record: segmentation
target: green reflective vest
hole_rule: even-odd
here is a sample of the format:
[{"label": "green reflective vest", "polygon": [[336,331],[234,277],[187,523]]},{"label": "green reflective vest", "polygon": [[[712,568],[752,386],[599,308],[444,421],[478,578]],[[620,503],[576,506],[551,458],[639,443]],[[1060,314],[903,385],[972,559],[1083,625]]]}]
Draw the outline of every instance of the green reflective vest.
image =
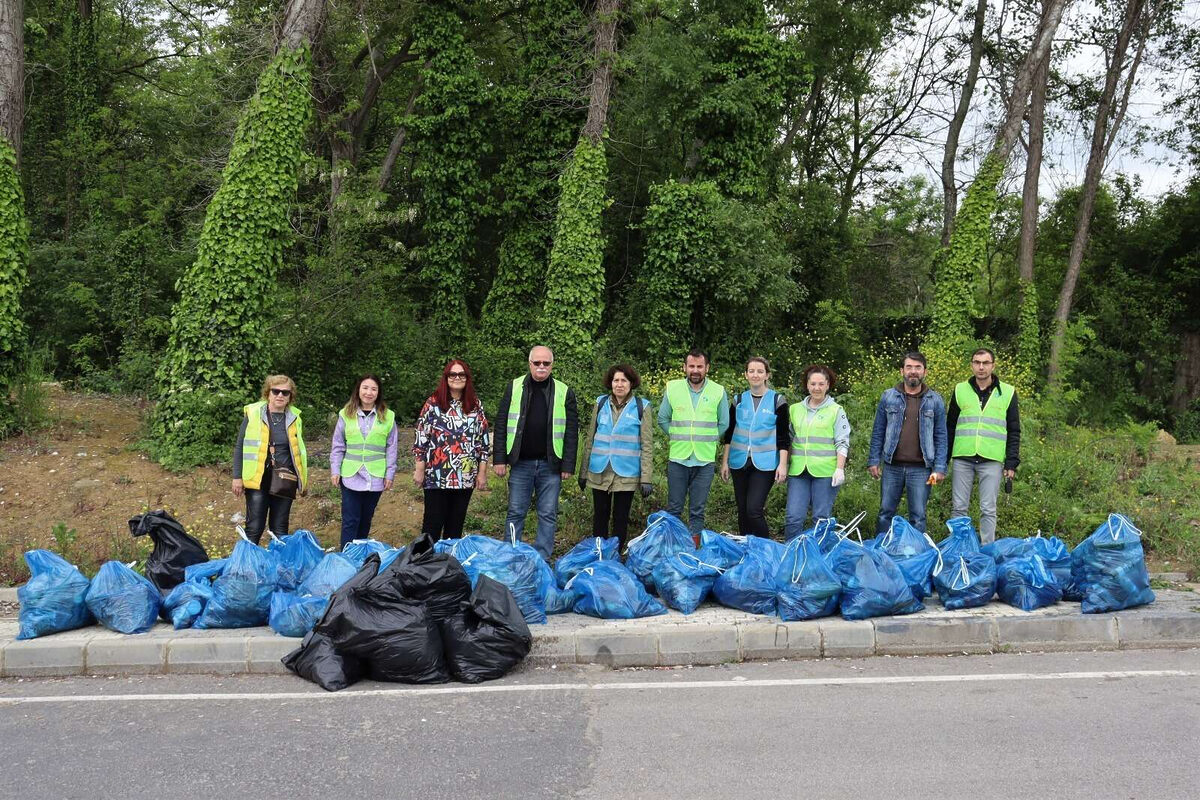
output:
[{"label": "green reflective vest", "polygon": [[796,476],[805,471],[815,477],[832,477],[837,466],[837,453],[835,445],[835,426],[841,407],[836,402],[823,406],[810,415],[807,401],[792,403],[789,410],[792,440],[789,456],[789,475]]},{"label": "green reflective vest", "polygon": [[363,437],[356,415],[350,415],[343,409],[340,414],[345,425],[346,452],[340,467],[340,477],[347,478],[353,476],[365,465],[370,476],[379,479],[386,479],[386,459],[387,441],[394,424],[394,411],[388,408],[381,417],[377,413],[367,436]]},{"label": "green reflective vest", "polygon": [[955,399],[960,410],[952,448],[952,457],[968,457],[977,455],[988,460],[1003,462],[1005,458],[1007,434],[1007,410],[1015,394],[1014,386],[1000,381],[989,395],[986,406],[981,406],[978,395],[969,382],[963,381],[955,387]]},{"label": "green reflective vest", "polygon": [[670,445],[669,456],[671,460],[682,462],[693,456],[704,462],[716,462],[719,435],[718,424],[720,403],[725,393],[724,387],[711,381],[706,381],[695,406],[692,405],[692,394],[687,379],[676,379],[668,382],[665,393],[671,408],[669,431]]},{"label": "green reflective vest", "polygon": [[[562,460],[566,423],[566,397],[568,388],[566,384],[553,378],[552,446],[556,456]],[[520,416],[525,377],[513,379],[510,403],[507,410],[506,453],[512,456]]]}]

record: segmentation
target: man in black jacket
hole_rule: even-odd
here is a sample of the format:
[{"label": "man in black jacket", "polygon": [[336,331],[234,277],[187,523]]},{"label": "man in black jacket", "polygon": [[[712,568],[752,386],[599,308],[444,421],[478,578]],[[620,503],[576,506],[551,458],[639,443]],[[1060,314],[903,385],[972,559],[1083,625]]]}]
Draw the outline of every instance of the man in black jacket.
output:
[{"label": "man in black jacket", "polygon": [[495,475],[503,476],[511,469],[508,484],[509,497],[505,533],[521,539],[526,515],[535,500],[538,520],[535,547],[547,561],[553,552],[559,496],[562,480],[568,479],[574,472],[578,446],[578,416],[574,392],[562,382],[552,378],[553,354],[548,347],[536,346],[529,353],[529,375],[514,380],[506,387],[495,421],[493,446]]}]

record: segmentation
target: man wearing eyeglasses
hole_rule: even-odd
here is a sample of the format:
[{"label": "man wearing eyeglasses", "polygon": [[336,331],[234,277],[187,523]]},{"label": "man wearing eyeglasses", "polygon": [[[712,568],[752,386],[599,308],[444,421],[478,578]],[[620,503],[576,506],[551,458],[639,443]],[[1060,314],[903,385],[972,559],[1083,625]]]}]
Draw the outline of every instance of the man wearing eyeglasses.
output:
[{"label": "man wearing eyeglasses", "polygon": [[954,517],[968,514],[974,484],[978,479],[980,503],[980,539],[985,545],[995,540],[998,495],[1002,480],[1012,480],[1019,464],[1020,424],[1018,403],[1014,386],[1001,381],[994,375],[995,357],[993,350],[981,347],[971,355],[972,378],[956,385],[947,414],[947,428],[952,447],[952,501]]},{"label": "man wearing eyeglasses", "polygon": [[553,552],[559,496],[562,480],[568,479],[574,471],[578,444],[578,418],[575,394],[566,384],[551,377],[553,353],[547,346],[536,346],[529,353],[529,375],[513,380],[502,397],[495,425],[493,470],[498,477],[509,472],[508,491],[509,495],[505,534],[513,530],[518,540],[522,536],[526,514],[535,502],[538,520],[535,547],[547,561]]}]

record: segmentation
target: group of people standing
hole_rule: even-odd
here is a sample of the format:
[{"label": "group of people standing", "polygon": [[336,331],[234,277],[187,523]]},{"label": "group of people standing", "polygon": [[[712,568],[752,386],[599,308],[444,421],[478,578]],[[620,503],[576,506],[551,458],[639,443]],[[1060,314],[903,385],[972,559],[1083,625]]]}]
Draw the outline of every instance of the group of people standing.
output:
[{"label": "group of people standing", "polygon": [[[634,493],[652,494],[655,427],[668,439],[667,511],[684,519],[695,536],[705,527],[705,510],[715,474],[733,484],[740,533],[769,536],[766,501],[773,485],[787,484],[783,537],[796,537],[809,522],[832,516],[850,453],[851,425],[832,393],[838,377],[827,365],[812,365],[803,372],[804,398],[792,403],[770,385],[770,364],[758,356],[746,363],[747,388],[731,401],[726,389],[708,378],[709,357],[698,348],[686,354],[683,378],[668,382],[656,415],[649,400],[639,395],[640,375],[628,364],[612,365],[604,376],[605,393],[595,399],[580,456],[579,415],[574,390],[553,376],[554,355],[540,345],[529,352],[528,372],[506,384],[493,432],[478,397],[467,364],[451,360],[418,417],[413,448],[413,481],[426,498],[421,531],[435,538],[462,536],[472,490],[486,490],[489,470],[508,481],[507,534],[522,538],[526,514],[536,508],[537,526],[534,547],[547,559],[553,553],[561,484],[577,472],[580,490],[592,490],[593,536],[617,535],[624,550]],[[869,474],[882,483],[877,532],[886,530],[906,494],[909,521],[924,532],[930,487],[943,482],[952,463],[953,513],[966,515],[976,483],[979,487],[982,541],[995,539],[997,500],[1002,480],[1009,486],[1019,463],[1020,421],[1015,388],[994,376],[995,353],[982,347],[971,356],[972,377],[956,385],[949,404],[925,383],[927,362],[919,351],[904,354],[899,383],[883,392],[876,409],[867,460]],[[246,406],[234,453],[234,494],[246,494],[246,535],[258,542],[265,527],[286,533],[291,500],[307,486],[307,458],[293,380],[276,374],[265,381],[262,400]],[[399,451],[394,412],[385,405],[377,376],[362,376],[338,416],[330,454],[331,480],[342,494],[342,543],[367,536],[380,495],[393,485]]]}]

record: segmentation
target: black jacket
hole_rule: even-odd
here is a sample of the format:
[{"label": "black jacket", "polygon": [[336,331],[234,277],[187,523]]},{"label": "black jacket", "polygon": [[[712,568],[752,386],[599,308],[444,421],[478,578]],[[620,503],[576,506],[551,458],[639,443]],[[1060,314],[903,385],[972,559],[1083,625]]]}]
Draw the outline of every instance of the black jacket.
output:
[{"label": "black jacket", "polygon": [[[1003,469],[1016,470],[1020,462],[1019,455],[1021,432],[1018,398],[1015,391],[1006,412],[1006,449]],[[955,393],[951,391],[949,405],[947,411],[947,429],[951,452],[957,423],[961,410],[957,402]],[[999,391],[1000,378],[993,374],[993,380],[988,389],[980,391],[974,375],[967,381],[979,398],[981,405],[985,404],[993,390]],[[978,455],[970,458],[977,462],[987,460]]]},{"label": "black jacket", "polygon": [[[553,395],[554,381],[552,376],[541,390],[545,392],[548,417],[546,425],[547,439],[546,448],[547,458],[553,469],[559,472],[574,473],[577,459],[579,422],[575,395],[568,386],[565,400],[566,422],[563,445],[563,456],[561,460],[554,454],[552,438]],[[512,384],[508,381],[498,409],[493,430],[493,464],[512,464],[518,460],[521,449],[521,439],[524,431],[526,414],[529,404],[531,392],[536,390],[531,376],[527,374],[524,379],[521,407],[512,450],[507,449],[508,422],[507,413],[511,401]]]}]

